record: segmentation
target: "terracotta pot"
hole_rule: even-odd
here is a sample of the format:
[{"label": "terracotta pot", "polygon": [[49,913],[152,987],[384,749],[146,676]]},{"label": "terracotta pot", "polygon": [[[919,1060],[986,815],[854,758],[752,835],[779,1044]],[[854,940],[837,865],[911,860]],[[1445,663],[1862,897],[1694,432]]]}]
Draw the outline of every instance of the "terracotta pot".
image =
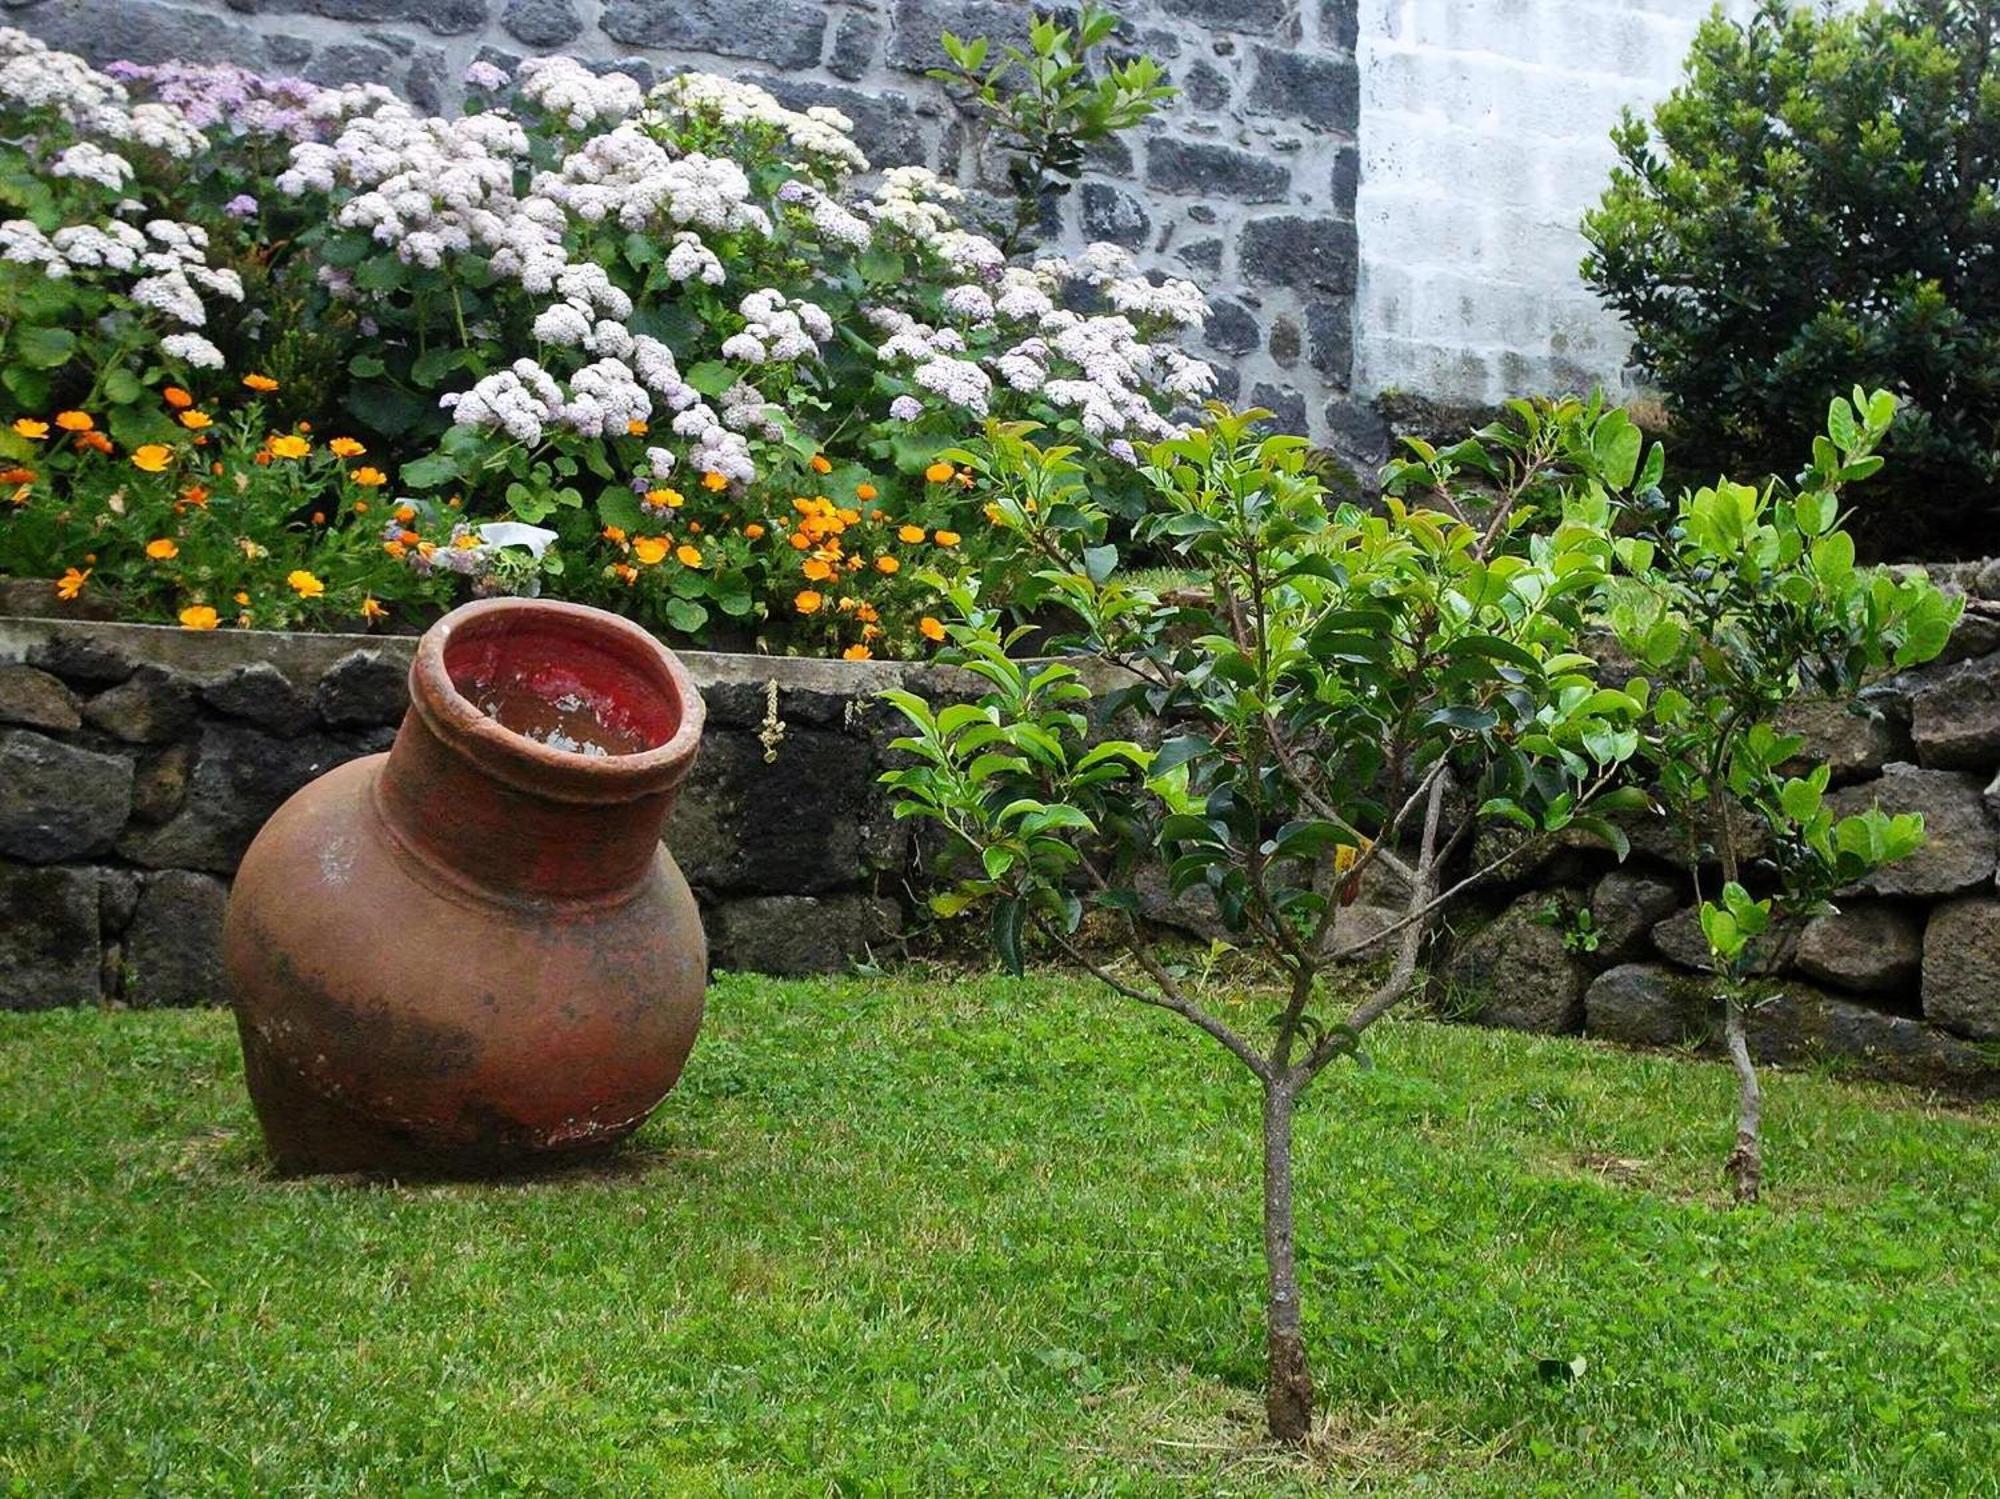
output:
[{"label": "terracotta pot", "polygon": [[268,821],[243,859],[229,901],[223,948],[253,1099],[272,1155],[286,1171],[486,1172],[604,1148],[635,1130],[676,1082],[699,1027],[705,981],[706,945],[692,896],[659,835],[697,752],[704,707],[680,662],[642,629],[603,611],[551,602],[508,599],[469,603],[425,633],[410,672],[411,704],[391,751],[344,764],[301,790]]}]

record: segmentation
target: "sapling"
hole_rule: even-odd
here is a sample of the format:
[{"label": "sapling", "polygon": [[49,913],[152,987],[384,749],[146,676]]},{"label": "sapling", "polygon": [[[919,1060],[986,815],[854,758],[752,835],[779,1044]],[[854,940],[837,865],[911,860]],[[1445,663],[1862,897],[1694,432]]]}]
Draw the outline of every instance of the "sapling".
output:
[{"label": "sapling", "polygon": [[[1624,847],[1607,814],[1644,798],[1618,782],[1637,745],[1645,691],[1602,686],[1578,642],[1585,611],[1613,563],[1609,496],[1633,483],[1641,440],[1623,412],[1573,401],[1516,404],[1508,420],[1441,454],[1418,443],[1414,459],[1392,467],[1382,513],[1327,506],[1300,439],[1257,435],[1257,414],[1211,408],[1207,423],[1142,455],[1150,502],[1132,542],[1173,558],[1191,577],[1169,600],[1130,574],[1067,446],[1037,447],[1027,426],[990,426],[984,443],[949,456],[974,474],[991,523],[1014,533],[1037,568],[1007,603],[1070,631],[1044,648],[1094,665],[1095,685],[1069,660],[1016,660],[1027,626],[1005,631],[995,600],[961,584],[948,657],[985,681],[983,697],[939,708],[902,691],[887,695],[911,723],[908,766],[888,773],[899,813],[941,823],[970,871],[932,903],[942,915],[985,909],[1000,958],[1017,973],[1034,941],[1130,999],[1181,1016],[1231,1054],[1261,1086],[1268,1428],[1288,1443],[1308,1437],[1314,1404],[1296,1263],[1292,1165],[1293,1113],[1312,1082],[1411,990],[1426,937],[1439,913],[1499,866],[1464,867],[1474,829],[1504,819],[1533,841],[1577,829]],[[1236,946],[1255,957],[1275,996],[1221,996],[1154,937],[1140,916],[1139,874],[1158,857],[1176,898],[1206,893]],[[1366,934],[1348,934],[1335,918],[1364,879],[1400,888],[1397,911]],[[1374,986],[1355,995],[1338,970],[1351,959],[1379,954],[1389,961]],[[1156,746],[1114,736],[1108,726],[1129,710],[1162,727]]]},{"label": "sapling", "polygon": [[1756,1201],[1762,1184],[1761,1091],[1747,1035],[1760,970],[1777,967],[1804,919],[1830,911],[1834,895],[1921,844],[1922,816],[1869,810],[1837,819],[1827,801],[1829,767],[1805,759],[1805,740],[1776,726],[1782,708],[1805,694],[1863,707],[1858,696],[1872,675],[1929,661],[1944,647],[1960,608],[1918,572],[1854,566],[1855,546],[1843,523],[1841,492],[1882,465],[1875,453],[1895,414],[1892,396],[1859,391],[1830,405],[1827,433],[1814,441],[1812,462],[1788,494],[1724,481],[1634,514],[1638,532],[1617,542],[1620,573],[1607,590],[1609,623],[1655,684],[1644,721],[1643,760],[1684,853],[1717,986],[1725,1043],[1738,1083],[1735,1142],[1725,1168],[1737,1201]]}]

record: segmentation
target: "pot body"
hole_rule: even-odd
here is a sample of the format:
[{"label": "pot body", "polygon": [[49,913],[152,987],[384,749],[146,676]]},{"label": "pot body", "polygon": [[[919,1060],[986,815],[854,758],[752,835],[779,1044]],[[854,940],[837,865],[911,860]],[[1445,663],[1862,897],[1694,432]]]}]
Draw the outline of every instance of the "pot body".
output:
[{"label": "pot body", "polygon": [[[509,1169],[606,1148],[636,1129],[677,1081],[700,1024],[706,972],[705,943],[692,895],[658,836],[699,741],[701,701],[665,648],[622,620],[575,606],[497,599],[457,610],[425,637],[412,670],[412,704],[392,751],[340,766],[294,795],[259,833],[238,870],[225,923],[224,955],[251,1091],[270,1150],[281,1170],[469,1174]],[[617,724],[613,753],[587,755],[517,702],[597,705]],[[479,706],[497,681],[510,707]],[[509,719],[538,724],[516,734]]]}]

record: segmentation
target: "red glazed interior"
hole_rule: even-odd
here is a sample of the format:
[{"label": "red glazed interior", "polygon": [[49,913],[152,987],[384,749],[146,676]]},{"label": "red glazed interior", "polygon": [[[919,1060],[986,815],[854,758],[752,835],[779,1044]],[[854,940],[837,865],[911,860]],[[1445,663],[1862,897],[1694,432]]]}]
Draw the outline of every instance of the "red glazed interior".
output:
[{"label": "red glazed interior", "polygon": [[657,661],[651,654],[635,650],[631,640],[574,617],[538,612],[496,613],[467,623],[453,632],[444,650],[444,667],[455,690],[478,710],[512,732],[559,751],[593,757],[639,754],[667,744],[680,724],[680,705],[671,683],[660,682]]}]

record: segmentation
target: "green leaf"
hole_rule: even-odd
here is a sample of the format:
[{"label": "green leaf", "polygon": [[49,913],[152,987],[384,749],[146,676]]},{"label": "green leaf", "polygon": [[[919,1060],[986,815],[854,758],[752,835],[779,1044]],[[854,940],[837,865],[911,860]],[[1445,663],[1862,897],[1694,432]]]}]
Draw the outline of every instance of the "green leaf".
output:
[{"label": "green leaf", "polygon": [[668,623],[674,630],[690,636],[698,634],[709,620],[708,609],[702,604],[691,599],[675,597],[666,602],[663,612]]},{"label": "green leaf", "polygon": [[720,361],[702,361],[686,371],[683,378],[687,384],[703,394],[712,397],[720,395],[737,381],[738,375],[736,370],[729,365]]},{"label": "green leaf", "polygon": [[995,951],[1006,971],[1018,978],[1025,972],[1021,941],[1026,909],[1022,898],[1009,896],[996,903],[992,920],[992,939]]},{"label": "green leaf", "polygon": [[399,471],[400,482],[407,487],[420,490],[435,488],[456,482],[462,477],[455,459],[441,453],[435,453],[403,465]]},{"label": "green leaf", "polygon": [[1108,579],[1118,565],[1118,553],[1116,547],[1110,544],[1083,549],[1083,558],[1087,575],[1093,583],[1101,585]]},{"label": "green leaf", "polygon": [[14,346],[18,358],[29,367],[43,369],[59,367],[67,363],[75,352],[77,341],[74,333],[60,328],[30,326],[17,329],[14,335]]}]

